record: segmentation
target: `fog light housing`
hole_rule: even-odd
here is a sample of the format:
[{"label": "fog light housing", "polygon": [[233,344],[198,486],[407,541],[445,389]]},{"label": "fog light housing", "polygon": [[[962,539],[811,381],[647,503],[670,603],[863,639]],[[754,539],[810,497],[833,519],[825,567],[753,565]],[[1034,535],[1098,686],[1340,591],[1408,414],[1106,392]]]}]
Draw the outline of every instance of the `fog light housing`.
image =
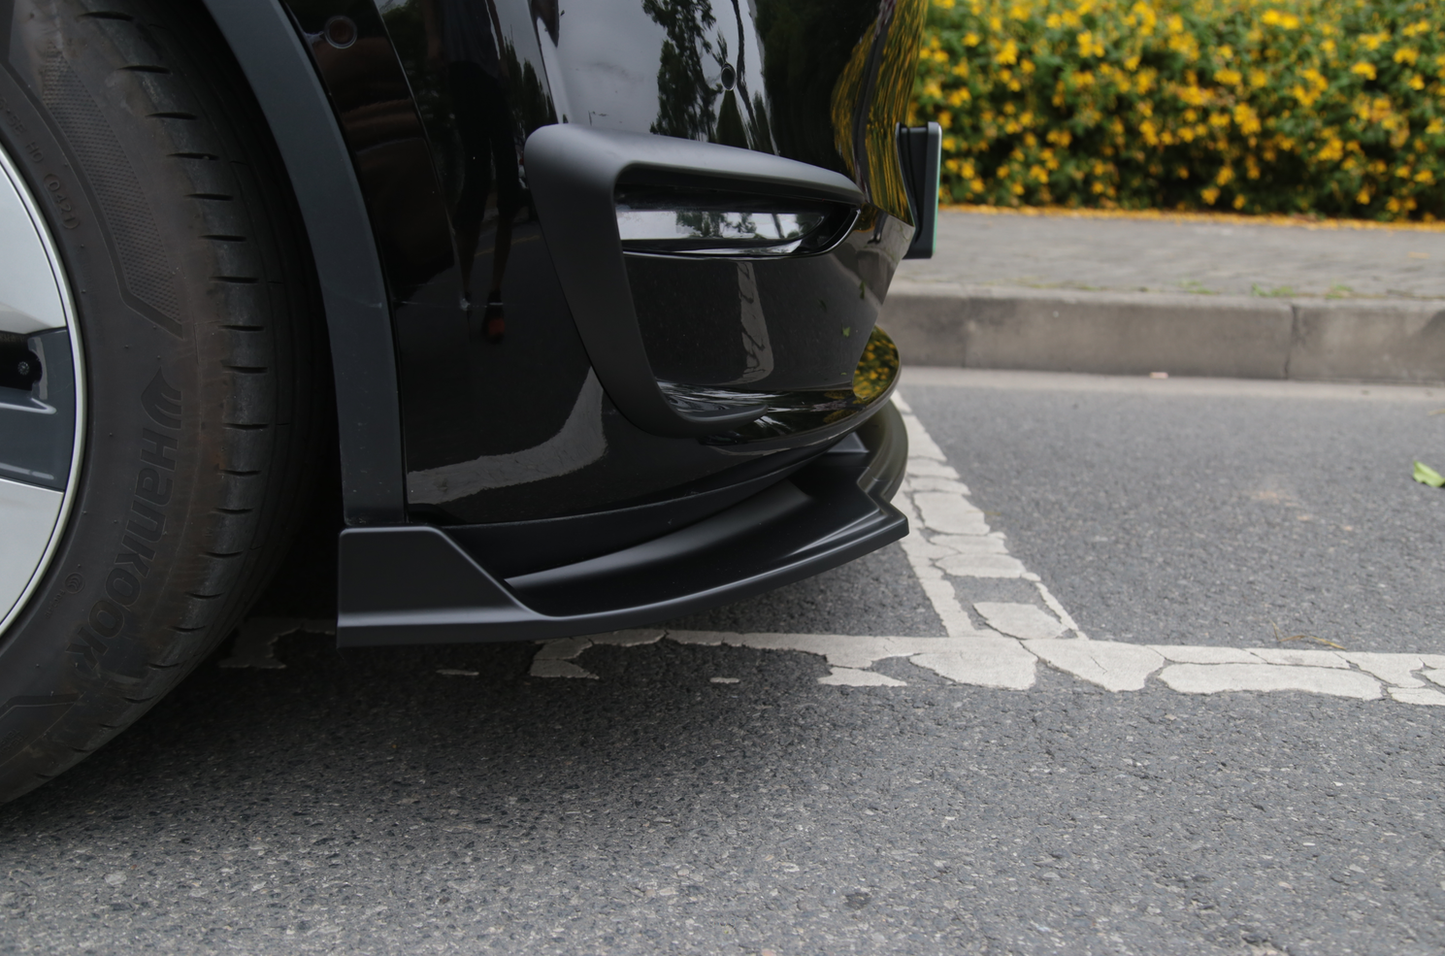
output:
[{"label": "fog light housing", "polygon": [[857,208],[839,203],[758,196],[723,190],[620,184],[616,192],[616,220],[624,253],[678,256],[770,257],[815,255],[829,251],[844,238],[858,216]]}]

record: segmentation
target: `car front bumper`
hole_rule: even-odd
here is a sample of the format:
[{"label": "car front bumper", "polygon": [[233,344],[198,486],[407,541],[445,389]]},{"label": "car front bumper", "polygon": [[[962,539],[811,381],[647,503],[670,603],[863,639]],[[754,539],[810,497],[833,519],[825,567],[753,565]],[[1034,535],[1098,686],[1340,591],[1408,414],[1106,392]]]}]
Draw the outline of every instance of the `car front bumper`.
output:
[{"label": "car front bumper", "polygon": [[495,577],[447,528],[424,526],[349,529],[340,536],[338,646],[361,646],[547,639],[602,632],[657,622],[764,592],[838,566],[905,536],[907,519],[889,503],[901,482],[907,460],[907,440],[901,416],[890,403],[852,433],[804,467],[745,500],[693,524],[645,542],[586,560],[508,578]]}]

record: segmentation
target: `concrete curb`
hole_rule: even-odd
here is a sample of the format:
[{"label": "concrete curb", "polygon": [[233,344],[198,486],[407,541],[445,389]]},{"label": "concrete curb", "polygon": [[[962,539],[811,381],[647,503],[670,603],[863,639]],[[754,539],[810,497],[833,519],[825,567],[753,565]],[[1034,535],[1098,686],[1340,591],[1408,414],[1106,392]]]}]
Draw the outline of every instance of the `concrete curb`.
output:
[{"label": "concrete curb", "polygon": [[1129,375],[1163,371],[1173,375],[1245,378],[1423,383],[1445,382],[1445,300],[1326,300],[978,287],[899,280],[891,287],[879,322],[898,344],[905,364]]}]

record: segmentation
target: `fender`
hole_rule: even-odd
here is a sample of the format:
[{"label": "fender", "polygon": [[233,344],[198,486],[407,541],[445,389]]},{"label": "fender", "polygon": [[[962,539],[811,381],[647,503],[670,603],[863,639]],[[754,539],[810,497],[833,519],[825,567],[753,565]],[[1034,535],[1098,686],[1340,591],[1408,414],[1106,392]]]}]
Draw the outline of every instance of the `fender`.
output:
[{"label": "fender", "polygon": [[240,64],[270,126],[295,193],[309,239],[325,310],[335,381],[345,520],[348,526],[405,524],[404,469],[396,358],[388,293],[372,226],[350,156],[329,101],[292,22],[278,0],[202,0]]}]

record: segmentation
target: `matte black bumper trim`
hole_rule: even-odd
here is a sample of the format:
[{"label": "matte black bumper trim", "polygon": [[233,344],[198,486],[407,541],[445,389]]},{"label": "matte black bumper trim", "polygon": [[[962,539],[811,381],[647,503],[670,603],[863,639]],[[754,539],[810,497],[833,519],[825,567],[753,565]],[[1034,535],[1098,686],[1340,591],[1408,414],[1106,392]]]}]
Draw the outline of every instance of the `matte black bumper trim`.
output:
[{"label": "matte black bumper trim", "polygon": [[901,538],[908,532],[907,519],[888,502],[902,480],[907,458],[907,442],[901,417],[890,404],[837,446],[790,477],[717,514],[659,538],[597,558],[503,580],[495,577],[441,527],[350,528],[340,536],[338,645],[343,647],[545,639],[595,633],[653,623],[766,591],[835,567]]}]

